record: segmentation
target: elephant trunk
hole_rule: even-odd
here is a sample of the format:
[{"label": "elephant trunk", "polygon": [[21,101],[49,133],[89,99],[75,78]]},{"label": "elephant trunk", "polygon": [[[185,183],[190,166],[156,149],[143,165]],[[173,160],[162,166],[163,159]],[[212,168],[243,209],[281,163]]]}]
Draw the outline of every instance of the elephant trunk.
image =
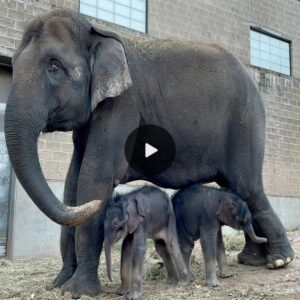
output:
[{"label": "elephant trunk", "polygon": [[50,189],[45,179],[41,169],[38,157],[37,147],[38,135],[45,127],[48,116],[48,112],[43,107],[39,109],[35,107],[30,110],[23,108],[22,100],[16,98],[12,95],[9,96],[5,116],[5,136],[9,155],[12,165],[17,177],[24,188],[33,201],[38,207],[42,211],[51,219],[55,222],[62,225],[71,226],[81,224],[93,214],[101,209],[101,200],[95,200],[84,205],[76,207],[72,207],[66,206],[57,199]]},{"label": "elephant trunk", "polygon": [[109,243],[105,237],[104,245],[105,251],[106,262],[107,272],[107,274],[109,279],[112,283],[111,266],[111,255],[112,243]]},{"label": "elephant trunk", "polygon": [[265,238],[256,236],[256,235],[253,228],[252,224],[251,223],[244,229],[246,233],[250,236],[251,240],[256,243],[267,243],[267,239]]}]

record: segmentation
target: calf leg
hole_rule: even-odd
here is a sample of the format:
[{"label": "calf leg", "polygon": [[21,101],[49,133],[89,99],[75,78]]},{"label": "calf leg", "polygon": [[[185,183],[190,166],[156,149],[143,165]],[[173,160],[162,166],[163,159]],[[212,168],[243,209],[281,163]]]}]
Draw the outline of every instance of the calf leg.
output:
[{"label": "calf leg", "polygon": [[158,253],[162,258],[167,271],[168,277],[168,282],[171,283],[177,283],[178,279],[177,277],[177,273],[172,260],[166,246],[165,242],[162,240],[156,240],[155,243],[155,247]]},{"label": "calf leg", "polygon": [[205,263],[206,276],[207,284],[210,286],[215,287],[219,285],[216,274],[216,252],[217,236],[217,232],[212,232],[208,229],[204,230],[202,230],[200,239]]},{"label": "calf leg", "polygon": [[121,295],[125,295],[129,290],[131,271],[132,257],[132,253],[133,249],[132,248],[133,237],[132,235],[128,235],[124,240],[122,245],[121,256],[121,286],[117,289],[116,294]]},{"label": "calf leg", "polygon": [[136,230],[133,234],[132,255],[131,277],[129,293],[125,296],[129,300],[134,300],[139,299],[142,295],[142,287],[143,265],[146,248],[146,244],[147,234],[146,224],[141,224]]},{"label": "calf leg", "polygon": [[234,274],[229,270],[229,268],[225,252],[225,249],[222,234],[221,228],[219,229],[217,240],[217,260],[219,268],[220,274],[218,275],[222,278],[225,278],[230,277]]},{"label": "calf leg", "polygon": [[174,263],[177,271],[179,283],[181,285],[187,285],[191,280],[187,267],[183,259],[182,254],[179,247],[177,233],[175,216],[171,215],[169,219],[166,237],[165,243],[167,248]]},{"label": "calf leg", "polygon": [[179,223],[181,222],[177,222],[177,230],[178,242],[183,258],[184,261],[188,271],[189,275],[190,278],[193,279],[193,275],[191,271],[191,256],[194,246],[194,242],[192,238],[193,237],[187,236],[187,235],[182,226],[183,225]]}]

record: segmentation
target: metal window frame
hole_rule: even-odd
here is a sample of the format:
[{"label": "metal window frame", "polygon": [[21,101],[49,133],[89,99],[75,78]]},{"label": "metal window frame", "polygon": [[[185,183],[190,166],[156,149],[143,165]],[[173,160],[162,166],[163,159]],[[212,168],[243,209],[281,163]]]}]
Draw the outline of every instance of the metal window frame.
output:
[{"label": "metal window frame", "polygon": [[[271,69],[266,69],[274,72],[287,76],[293,77],[293,71],[292,48],[292,41],[281,36],[275,34],[267,30],[257,26],[250,26],[250,33],[253,31],[263,34],[281,41],[284,42],[288,43],[289,47],[289,51],[290,69],[290,73],[289,75],[279,72],[275,71]],[[251,37],[250,39],[250,49],[251,47]],[[250,60],[250,65],[251,63],[251,58]],[[258,66],[252,65],[256,67]],[[264,67],[259,67],[262,68]],[[250,34],[249,35],[250,38]],[[263,68],[265,69],[267,68]]]},{"label": "metal window frame", "polygon": [[[113,23],[108,21],[103,20],[99,18],[98,17],[98,0],[97,1],[97,5],[96,10],[97,8],[96,17],[97,19],[114,24],[118,26],[121,26],[130,30],[138,32],[144,34],[148,34],[148,22],[149,18],[148,14],[149,10],[149,2],[148,0],[144,0],[146,1],[145,14],[145,32],[142,32],[125,26],[119,25],[114,22]],[[78,13],[82,13],[80,11],[81,0],[79,0],[78,11]],[[115,11],[113,13],[115,17],[116,14]],[[130,17],[130,24],[131,22],[131,16]],[[90,16],[88,16],[92,18],[94,17]],[[131,15],[131,10],[130,9],[130,13]],[[136,21],[138,20],[132,19]],[[92,5],[91,7],[93,7]],[[104,8],[103,10],[105,10]],[[114,9],[115,10],[115,7]]]}]

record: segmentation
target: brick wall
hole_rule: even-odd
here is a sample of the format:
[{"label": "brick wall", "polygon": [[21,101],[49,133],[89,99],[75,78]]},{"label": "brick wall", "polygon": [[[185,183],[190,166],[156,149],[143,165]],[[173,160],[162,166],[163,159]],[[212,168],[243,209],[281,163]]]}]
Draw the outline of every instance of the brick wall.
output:
[{"label": "brick wall", "polygon": [[[274,195],[300,197],[300,90],[299,86],[300,70],[300,1],[294,0],[187,0],[148,0],[148,29],[149,35],[160,37],[169,37],[218,43],[235,54],[244,64],[248,65],[249,72],[257,83],[264,99],[267,113],[266,152],[264,167],[264,181],[268,195]],[[19,43],[24,24],[34,16],[42,14],[56,7],[65,7],[78,10],[77,0],[62,1],[42,0],[12,1],[0,0],[0,54],[10,56]],[[292,59],[293,77],[289,77],[257,68],[250,67],[250,50],[249,30],[250,26],[260,27],[292,41]],[[55,133],[41,136],[39,142],[39,153],[42,167],[47,179],[64,179],[72,151],[71,137],[69,133]],[[142,35],[121,27],[100,21],[95,21],[102,26],[109,27],[125,34]]]},{"label": "brick wall", "polygon": [[192,40],[199,40],[207,42],[214,42],[228,49],[247,65],[250,61],[250,50],[249,29],[250,25],[261,27],[287,39],[292,41],[292,50],[293,72],[296,77],[300,77],[300,57],[299,53],[300,45],[300,2],[296,0],[197,0],[191,0],[187,1],[177,0],[149,0],[149,13],[148,24],[149,34],[159,37],[173,37]]},{"label": "brick wall", "polygon": [[295,78],[291,78],[287,76],[280,76],[276,73],[270,72],[257,68],[249,68],[252,77],[258,85],[265,104],[267,117],[266,136],[266,144],[264,168],[264,182],[268,195],[281,196],[300,197],[300,80]]}]

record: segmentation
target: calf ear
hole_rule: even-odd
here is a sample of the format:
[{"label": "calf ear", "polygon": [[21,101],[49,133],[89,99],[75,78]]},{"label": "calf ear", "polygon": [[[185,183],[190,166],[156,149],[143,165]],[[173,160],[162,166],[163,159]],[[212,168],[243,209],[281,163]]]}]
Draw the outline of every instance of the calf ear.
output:
[{"label": "calf ear", "polygon": [[131,77],[129,71],[124,45],[121,39],[116,34],[93,27],[92,26],[91,33],[94,38],[90,63],[92,76],[91,83],[91,107],[92,111],[97,107],[98,103],[107,98],[116,97],[120,95],[132,85]]},{"label": "calf ear", "polygon": [[148,207],[146,201],[142,198],[138,196],[132,201],[132,205],[128,205],[129,220],[128,223],[128,230],[130,234],[134,232],[137,228],[144,220],[148,212]]},{"label": "calf ear", "polygon": [[217,212],[216,213],[218,220],[225,224],[230,226],[234,225],[235,221],[235,217],[234,214],[235,207],[232,199],[226,196],[222,198],[217,208]]}]

